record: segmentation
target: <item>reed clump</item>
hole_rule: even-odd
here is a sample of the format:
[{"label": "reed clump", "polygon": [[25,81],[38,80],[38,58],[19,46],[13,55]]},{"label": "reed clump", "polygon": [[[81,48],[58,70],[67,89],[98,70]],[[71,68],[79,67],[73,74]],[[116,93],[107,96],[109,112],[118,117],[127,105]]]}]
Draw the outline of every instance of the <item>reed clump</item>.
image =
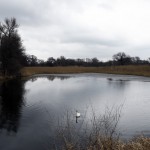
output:
[{"label": "reed clump", "polygon": [[113,141],[109,139],[104,139],[103,142],[100,141],[94,145],[87,148],[87,150],[150,150],[150,138],[145,137],[141,136],[139,137],[138,137],[127,142],[123,142],[118,140],[118,141],[113,140]]},{"label": "reed clump", "polygon": [[121,145],[122,149],[119,150],[149,150],[150,148],[150,138],[142,136],[138,137],[137,137],[126,143],[125,144],[123,143],[119,144]]},{"label": "reed clump", "polygon": [[[94,143],[94,145],[89,145],[88,147],[81,149],[84,150],[150,150],[150,138],[148,138],[141,136],[142,137],[137,137],[137,138],[125,143],[126,142],[117,141],[113,140],[113,141],[109,139],[105,139],[101,137],[97,138],[97,143]],[[74,145],[70,143],[66,143],[67,147],[63,148],[65,150],[77,150],[74,146]]]}]

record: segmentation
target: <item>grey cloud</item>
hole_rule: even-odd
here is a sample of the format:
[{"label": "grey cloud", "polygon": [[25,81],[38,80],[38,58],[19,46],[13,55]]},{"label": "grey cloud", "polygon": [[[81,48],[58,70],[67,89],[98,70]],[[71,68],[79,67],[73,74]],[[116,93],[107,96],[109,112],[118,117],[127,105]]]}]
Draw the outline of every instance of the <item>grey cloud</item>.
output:
[{"label": "grey cloud", "polygon": [[[136,47],[140,42],[142,43],[141,39],[145,38],[144,33],[142,30],[143,35],[138,37],[134,33],[131,29],[126,29],[129,25],[128,18],[133,20],[134,25],[134,18],[130,18],[130,16],[124,21],[124,17],[126,17],[126,9],[129,11],[128,8],[123,8],[118,2],[118,0],[54,0],[0,0],[0,22],[6,17],[15,17],[20,25],[19,30],[24,41],[24,45],[27,49],[27,53],[36,55],[40,58],[45,59],[50,56],[57,57],[61,55],[68,57],[82,57],[82,58],[95,56],[99,58],[111,59],[113,54],[119,51],[124,51],[131,55],[138,55],[142,57],[146,57],[149,53],[149,46],[142,46]],[[139,39],[137,43],[134,43],[134,38]],[[140,30],[139,27],[134,26],[133,29]],[[136,10],[137,16],[139,16],[138,12]],[[127,2],[121,0],[125,3]],[[147,35],[149,34],[147,31]]]},{"label": "grey cloud", "polygon": [[37,0],[28,1],[30,0],[24,0],[18,1],[20,0],[16,0],[8,1],[10,0],[6,0],[4,1],[0,1],[0,19],[2,20],[7,17],[9,18],[12,17],[18,18],[17,19],[20,25],[21,24],[26,25],[30,25],[35,24],[33,25],[43,24],[45,14],[44,16],[44,14],[47,9],[48,9],[48,5],[45,3],[49,1],[42,2],[44,1],[41,0],[35,1]]},{"label": "grey cloud", "polygon": [[76,33],[75,33],[71,35],[68,35],[67,38],[63,38],[65,39],[61,42],[72,43],[77,43],[89,45],[96,45],[94,44],[98,45],[110,47],[112,46],[113,47],[117,47],[123,45],[125,45],[125,41],[122,39],[123,40],[119,39],[115,39],[115,38],[113,39],[97,37],[95,34],[95,36],[89,35],[91,34],[87,35],[85,33],[85,35],[80,33],[80,32]]},{"label": "grey cloud", "polygon": [[135,46],[130,47],[125,51],[128,51],[126,52],[132,56],[138,56],[142,59],[145,59],[150,58],[150,52],[149,54],[150,50],[150,45],[140,45],[142,46],[137,46],[139,47]]},{"label": "grey cloud", "polygon": [[97,5],[101,8],[103,8],[108,10],[112,10],[114,8],[112,6],[105,3],[104,3]]}]

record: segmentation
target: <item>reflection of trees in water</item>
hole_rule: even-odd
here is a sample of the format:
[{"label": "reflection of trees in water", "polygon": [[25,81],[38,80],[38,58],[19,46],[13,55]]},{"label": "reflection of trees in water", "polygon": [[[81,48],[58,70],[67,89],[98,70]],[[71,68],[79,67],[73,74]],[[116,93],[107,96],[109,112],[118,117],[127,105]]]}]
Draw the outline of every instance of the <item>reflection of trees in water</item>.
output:
[{"label": "reflection of trees in water", "polygon": [[57,76],[48,76],[46,77],[49,81],[53,81],[56,77]]},{"label": "reflection of trees in water", "polygon": [[2,99],[0,95],[0,115],[2,111],[2,107],[1,100],[2,102],[1,98]]},{"label": "reflection of trees in water", "polygon": [[1,86],[1,94],[0,92],[1,98],[1,102],[0,121],[0,130],[5,129],[9,132],[17,132],[19,126],[19,122],[21,115],[21,110],[23,103],[23,95],[24,91],[23,82],[20,80],[10,80],[6,82],[4,82]]},{"label": "reflection of trees in water", "polygon": [[1,103],[2,99],[1,95],[2,87],[1,89],[2,85],[1,87],[2,83],[0,83],[0,113],[1,115],[2,105]]},{"label": "reflection of trees in water", "polygon": [[70,76],[47,76],[47,79],[51,81],[53,81],[55,79],[65,80],[70,78]]},{"label": "reflection of trees in water", "polygon": [[63,75],[65,76],[61,75],[60,76],[58,75],[41,75],[37,76],[32,76],[30,79],[30,81],[34,82],[35,81],[39,78],[45,78],[49,80],[50,81],[55,81],[53,80],[57,79],[63,80],[71,78],[71,76],[67,76]]}]

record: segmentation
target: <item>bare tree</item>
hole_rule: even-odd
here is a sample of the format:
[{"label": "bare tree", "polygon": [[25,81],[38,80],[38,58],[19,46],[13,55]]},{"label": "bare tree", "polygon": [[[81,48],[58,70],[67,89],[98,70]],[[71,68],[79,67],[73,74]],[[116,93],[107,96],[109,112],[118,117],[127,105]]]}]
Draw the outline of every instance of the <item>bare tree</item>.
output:
[{"label": "bare tree", "polygon": [[113,60],[119,64],[120,65],[122,65],[129,64],[131,60],[130,56],[126,55],[124,52],[120,52],[114,55],[113,56]]},{"label": "bare tree", "polygon": [[9,37],[14,33],[17,32],[17,29],[19,26],[17,23],[15,18],[11,18],[11,19],[6,18],[4,22],[5,23],[0,23],[0,30],[1,34],[6,36]]},{"label": "bare tree", "polygon": [[23,46],[22,45],[22,41],[20,36],[17,31],[17,29],[19,26],[17,23],[15,18],[11,18],[11,19],[6,18],[4,21],[5,22],[0,22],[0,47],[1,59],[3,74],[6,75],[16,75],[18,73],[21,68],[21,60],[24,55],[25,55]]}]

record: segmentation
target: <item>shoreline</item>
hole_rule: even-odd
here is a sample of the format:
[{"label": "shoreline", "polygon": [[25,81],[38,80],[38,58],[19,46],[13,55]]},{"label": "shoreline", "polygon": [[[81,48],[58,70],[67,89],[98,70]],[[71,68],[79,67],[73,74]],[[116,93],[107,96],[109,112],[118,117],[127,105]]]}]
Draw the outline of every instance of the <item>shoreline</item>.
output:
[{"label": "shoreline", "polygon": [[21,71],[22,76],[25,77],[26,77],[39,74],[70,74],[87,73],[101,73],[108,74],[125,75],[133,75],[137,76],[150,77],[150,66],[149,66],[143,65],[145,66],[120,66],[102,67],[79,67],[75,66],[71,67],[24,67]]},{"label": "shoreline", "polygon": [[[25,67],[21,69],[21,75],[23,78],[35,75],[46,74],[72,74],[89,73],[101,73],[105,74],[122,75],[131,75],[135,76],[150,77],[150,66],[148,65],[144,65],[136,66],[130,65],[128,66],[115,66],[97,67],[88,67],[70,66],[66,66],[48,67]],[[0,81],[6,80],[8,79],[12,79],[12,77],[6,77],[0,76]]]}]

